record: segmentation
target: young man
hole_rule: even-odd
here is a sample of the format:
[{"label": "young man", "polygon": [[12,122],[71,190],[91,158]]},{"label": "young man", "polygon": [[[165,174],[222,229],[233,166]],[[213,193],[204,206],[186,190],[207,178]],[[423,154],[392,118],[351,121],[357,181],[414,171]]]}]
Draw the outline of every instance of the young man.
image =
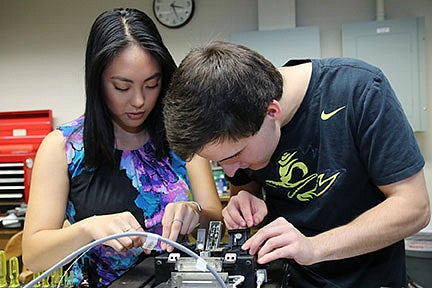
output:
[{"label": "young man", "polygon": [[[358,60],[343,58],[289,61],[284,67],[277,69],[259,54],[245,47],[223,42],[215,42],[206,47],[193,50],[187,55],[175,73],[165,101],[164,115],[169,143],[175,152],[186,160],[196,154],[218,162],[230,178],[232,197],[223,212],[224,220],[228,229],[257,225],[266,220],[268,224],[262,228],[241,247],[257,255],[259,264],[282,258],[290,259],[290,278],[294,287],[403,287],[407,285],[403,239],[425,227],[430,219],[430,209],[423,171],[424,161],[408,121],[387,79],[379,69]],[[265,191],[265,202],[258,195]]]}]

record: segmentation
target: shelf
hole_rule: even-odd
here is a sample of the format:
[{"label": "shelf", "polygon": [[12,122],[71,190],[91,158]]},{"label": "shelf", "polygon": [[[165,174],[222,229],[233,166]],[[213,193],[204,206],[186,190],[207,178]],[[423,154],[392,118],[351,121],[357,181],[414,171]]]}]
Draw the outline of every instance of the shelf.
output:
[{"label": "shelf", "polygon": [[229,194],[225,195],[219,195],[219,198],[222,203],[226,203],[228,202],[230,198]]}]

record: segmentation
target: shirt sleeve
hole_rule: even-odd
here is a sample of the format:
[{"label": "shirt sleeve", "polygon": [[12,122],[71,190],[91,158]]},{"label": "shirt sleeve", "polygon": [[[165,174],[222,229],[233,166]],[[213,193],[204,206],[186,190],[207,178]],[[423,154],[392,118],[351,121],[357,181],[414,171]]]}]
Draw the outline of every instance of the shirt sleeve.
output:
[{"label": "shirt sleeve", "polygon": [[413,131],[404,112],[402,107],[389,83],[388,80],[381,71],[373,77],[372,83],[361,97],[365,97],[356,103],[359,103],[356,115],[358,123],[356,134],[359,151],[373,182],[377,185],[384,185],[396,182],[411,176],[421,170],[425,163],[424,159],[421,153]]}]

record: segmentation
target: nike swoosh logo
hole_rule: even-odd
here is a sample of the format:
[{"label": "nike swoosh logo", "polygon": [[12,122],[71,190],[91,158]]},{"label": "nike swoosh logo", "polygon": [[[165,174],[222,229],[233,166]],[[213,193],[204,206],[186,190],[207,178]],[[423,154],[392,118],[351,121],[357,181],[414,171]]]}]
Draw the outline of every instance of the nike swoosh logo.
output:
[{"label": "nike swoosh logo", "polygon": [[345,108],[347,106],[343,106],[329,113],[327,113],[323,110],[321,114],[321,119],[325,121],[329,119],[335,115],[337,113]]}]

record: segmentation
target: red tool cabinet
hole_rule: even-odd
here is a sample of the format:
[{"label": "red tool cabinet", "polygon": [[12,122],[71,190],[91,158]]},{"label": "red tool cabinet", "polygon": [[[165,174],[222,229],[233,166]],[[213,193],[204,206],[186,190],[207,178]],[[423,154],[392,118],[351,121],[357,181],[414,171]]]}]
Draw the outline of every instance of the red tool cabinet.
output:
[{"label": "red tool cabinet", "polygon": [[28,200],[32,168],[36,153],[43,139],[49,132],[53,130],[52,110],[34,110],[31,111],[0,112],[0,205],[18,205],[23,202],[27,203]]}]

